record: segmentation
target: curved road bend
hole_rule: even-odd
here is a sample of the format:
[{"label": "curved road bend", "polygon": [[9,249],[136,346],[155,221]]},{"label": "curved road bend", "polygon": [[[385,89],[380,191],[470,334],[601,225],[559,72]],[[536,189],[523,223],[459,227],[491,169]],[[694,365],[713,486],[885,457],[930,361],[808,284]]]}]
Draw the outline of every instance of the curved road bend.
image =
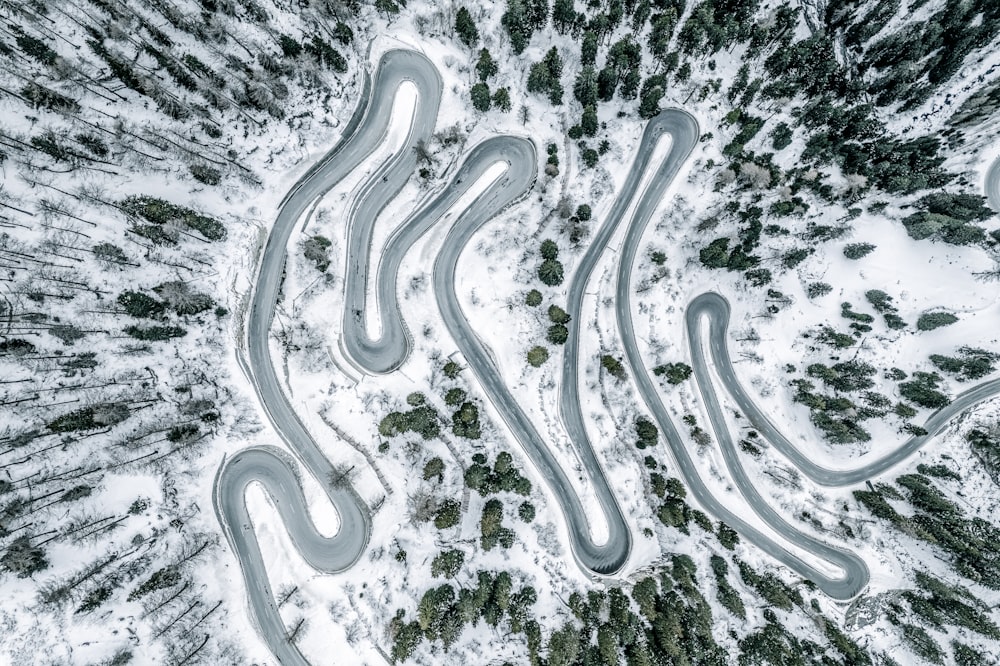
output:
[{"label": "curved road bend", "polygon": [[[448,207],[431,211],[423,209],[407,218],[391,235],[383,251],[376,279],[376,291],[382,332],[378,338],[369,337],[366,327],[367,291],[371,261],[371,245],[374,225],[387,204],[394,199],[417,167],[416,145],[418,141],[429,141],[434,128],[440,103],[440,77],[435,69],[436,88],[431,89],[432,81],[428,80],[417,82],[421,107],[415,114],[415,121],[404,147],[387,166],[372,176],[353,203],[348,215],[349,222],[343,327],[341,342],[348,357],[356,366],[375,374],[387,374],[399,368],[409,355],[411,343],[399,310],[396,291],[398,270],[403,258],[415,241],[433,225]],[[453,180],[445,192],[458,192],[456,199],[468,188],[456,188]]]},{"label": "curved road bend", "polygon": [[[683,161],[688,157],[698,137],[698,124],[690,114],[679,110],[667,110],[649,122],[651,127],[657,126],[670,133],[674,142],[668,157],[659,167],[637,205],[621,250],[616,287],[616,317],[626,356],[641,395],[663,434],[680,472],[696,501],[711,513],[728,524],[746,539],[802,576],[814,581],[831,597],[845,599],[854,596],[868,580],[868,570],[863,560],[854,554],[831,546],[797,530],[782,519],[756,491],[736,456],[735,448],[719,412],[707,405],[726,462],[734,481],[753,509],[770,527],[790,541],[841,568],[846,574],[842,577],[830,577],[803,560],[732,512],[716,498],[702,480],[685,444],[658,395],[655,385],[647,372],[637,345],[631,311],[631,293],[630,278],[643,232]],[[625,210],[630,200],[624,191],[614,210]],[[706,377],[698,377],[699,386],[711,392],[711,385]],[[647,166],[638,162],[635,166],[641,172]]]},{"label": "curved road bend", "polygon": [[740,409],[755,428],[801,471],[817,484],[830,487],[854,485],[879,475],[906,459],[941,432],[953,418],[980,402],[1000,395],[1000,379],[984,382],[960,394],[948,405],[932,414],[924,424],[928,435],[910,438],[890,453],[858,468],[844,470],[825,468],[814,462],[783,435],[753,401],[737,378],[727,345],[727,335],[730,316],[729,303],[722,295],[710,292],[696,297],[689,306],[686,316],[687,332],[696,374],[708,376],[707,364],[701,339],[700,319],[707,316],[710,322],[709,335],[709,347],[719,378]]},{"label": "curved road bend", "polygon": [[271,449],[255,448],[234,456],[220,467],[213,492],[215,510],[241,566],[251,611],[266,643],[282,664],[308,664],[296,646],[287,641],[286,632],[275,605],[257,542],[246,516],[245,487],[254,480],[262,483],[278,506],[292,540],[311,564],[324,572],[335,572],[349,569],[363,553],[371,531],[370,513],[350,486],[333,488],[327,481],[333,468],[293,409],[281,388],[269,353],[269,334],[283,277],[288,242],[294,226],[310,206],[373,152],[385,139],[395,93],[403,81],[413,82],[420,91],[404,153],[410,153],[416,137],[424,136],[435,123],[441,83],[437,70],[423,55],[410,51],[389,51],[380,59],[370,99],[360,101],[364,112],[349,123],[347,135],[313,168],[296,183],[283,202],[265,247],[248,315],[247,335],[248,355],[239,358],[275,430],[300,462],[317,478],[339,514],[340,528],[334,538],[319,537],[305,507],[302,492],[290,463],[275,455]]},{"label": "curved road bend", "polygon": [[[435,297],[446,326],[493,405],[556,497],[568,525],[573,554],[581,567],[602,575],[614,574],[623,566],[629,556],[631,543],[628,526],[598,466],[589,470],[593,474],[599,500],[610,527],[610,538],[602,545],[591,541],[588,517],[565,472],[552,455],[542,437],[506,387],[498,367],[462,312],[455,290],[455,274],[459,256],[476,232],[494,215],[498,205],[512,203],[514,194],[527,192],[537,175],[537,156],[533,145],[529,140],[510,137],[497,137],[477,146],[459,172],[458,179],[465,180],[461,172],[479,160],[475,151],[498,150],[509,165],[505,175],[460,215],[444,240],[442,249],[435,261],[433,276]],[[486,208],[480,202],[496,199],[497,194],[506,194],[505,199]],[[498,188],[499,183],[506,183],[507,193]],[[495,163],[498,157],[491,157],[489,164]]]},{"label": "curved road bend", "polygon": [[989,204],[996,213],[1000,214],[1000,156],[993,163],[987,172],[985,184],[985,191]]}]

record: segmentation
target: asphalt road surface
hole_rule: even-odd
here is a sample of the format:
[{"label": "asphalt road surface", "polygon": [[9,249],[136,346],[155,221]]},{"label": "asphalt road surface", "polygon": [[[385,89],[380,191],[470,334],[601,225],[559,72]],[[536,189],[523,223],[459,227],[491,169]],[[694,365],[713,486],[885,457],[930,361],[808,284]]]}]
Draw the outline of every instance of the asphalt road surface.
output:
[{"label": "asphalt road surface", "polygon": [[1000,214],[1000,157],[998,157],[991,166],[987,173],[985,185],[985,191],[989,204],[996,213]]},{"label": "asphalt road surface", "polygon": [[[631,275],[644,230],[663,198],[679,167],[691,152],[699,135],[698,122],[689,114],[679,110],[667,110],[649,122],[646,133],[655,132],[651,139],[665,133],[670,134],[673,143],[668,158],[661,163],[637,203],[620,252],[616,290],[616,317],[627,361],[640,394],[665,439],[679,473],[696,502],[717,518],[725,522],[743,537],[804,577],[813,581],[834,598],[848,598],[856,594],[868,577],[868,570],[863,560],[852,553],[819,541],[788,524],[760,495],[740,464],[717,402],[706,405],[733,481],[757,515],[773,529],[791,542],[840,568],[844,574],[830,577],[731,511],[714,495],[701,478],[696,465],[689,452],[690,443],[682,438],[659,395],[638,347],[631,311]],[[611,214],[620,216],[627,208],[635,192],[626,187]],[[651,166],[646,163],[654,147],[649,145],[645,161],[637,160],[633,168],[641,173]],[[711,384],[707,377],[698,377],[700,387],[711,392]]]},{"label": "asphalt road surface", "polygon": [[688,336],[696,373],[700,367],[704,376],[708,374],[699,321],[705,316],[709,321],[709,348],[717,372],[723,384],[741,411],[765,439],[771,443],[804,474],[817,484],[830,487],[840,487],[858,484],[881,474],[902,462],[944,430],[951,420],[975,405],[1000,393],[1000,379],[984,382],[957,395],[950,404],[932,414],[923,426],[928,435],[910,438],[888,454],[854,469],[831,469],[822,467],[804,454],[780,432],[747,394],[736,376],[726,341],[730,314],[728,300],[716,293],[705,293],[693,300],[686,314]]},{"label": "asphalt road surface", "polygon": [[286,530],[303,556],[317,570],[332,573],[349,569],[363,553],[371,532],[370,512],[348,483],[331,484],[332,466],[290,404],[278,380],[270,354],[269,333],[284,276],[287,245],[293,229],[310,207],[384,142],[397,89],[405,81],[412,81],[420,92],[404,150],[386,165],[382,174],[397,179],[385,187],[398,189],[410,174],[404,168],[417,138],[427,136],[435,124],[442,80],[435,68],[424,56],[412,51],[389,51],[381,59],[372,85],[365,84],[363,97],[340,142],[292,188],[282,204],[265,246],[248,314],[245,355],[240,349],[239,360],[276,432],[306,470],[318,480],[337,511],[341,525],[336,535],[330,538],[321,537],[310,520],[292,462],[278,455],[275,449],[257,448],[244,451],[225,462],[217,475],[213,496],[216,512],[239,562],[245,580],[251,612],[265,641],[281,664],[308,664],[296,646],[289,642],[269,585],[261,553],[246,512],[245,489],[253,481],[261,483],[280,509]]},{"label": "asphalt road surface", "polygon": [[[852,598],[866,586],[870,574],[863,560],[853,553],[821,541],[790,524],[768,504],[744,470],[713,387],[700,328],[703,316],[710,320],[708,347],[721,382],[754,427],[811,480],[825,486],[849,486],[881,473],[908,457],[965,409],[1000,392],[1000,380],[985,383],[962,394],[927,421],[928,436],[911,439],[885,457],[853,470],[827,470],[808,459],[772,425],[737,381],[726,343],[729,303],[717,293],[702,294],[689,305],[686,320],[695,378],[732,480],[757,515],[781,537],[842,571],[830,576],[726,508],[703,483],[685,442],[671,420],[639,352],[632,320],[630,279],[643,231],[697,141],[700,129],[691,115],[679,110],[665,110],[647,124],[623,188],[570,279],[567,309],[572,318],[565,348],[559,407],[562,420],[590,479],[608,527],[608,538],[601,544],[591,539],[590,520],[566,473],[505,385],[493,357],[464,317],[455,289],[455,274],[461,253],[481,226],[527,194],[537,175],[537,155],[531,140],[500,135],[473,146],[447,185],[399,225],[390,236],[378,263],[375,287],[382,333],[375,339],[365,327],[366,293],[370,274],[372,229],[379,215],[417,169],[416,143],[430,138],[436,122],[441,92],[441,77],[427,58],[413,51],[389,51],[381,61],[339,143],[297,182],[283,201],[265,247],[248,313],[245,348],[238,357],[274,428],[294,457],[274,447],[252,447],[236,454],[220,467],[214,489],[214,507],[243,572],[251,611],[265,641],[282,664],[307,664],[297,647],[287,640],[246,506],[245,493],[249,483],[259,482],[271,497],[294,544],[306,562],[320,572],[335,573],[351,568],[366,548],[371,530],[371,513],[348,483],[330,483],[336,473],[284,394],[270,357],[269,334],[284,275],[287,247],[294,227],[311,207],[385,141],[396,92],[405,80],[413,83],[419,92],[404,145],[368,179],[346,215],[349,224],[343,347],[354,364],[371,373],[389,373],[401,367],[412,347],[395,295],[398,270],[405,253],[496,163],[504,165],[502,173],[458,214],[435,261],[433,275],[435,297],[446,327],[496,410],[556,496],[569,529],[574,559],[585,571],[612,576],[624,567],[631,553],[631,531],[591,445],[585,426],[579,393],[580,331],[584,293],[598,262],[634,199],[639,195],[619,257],[616,293],[616,317],[628,364],[643,400],[658,424],[679,471],[697,503],[779,561],[839,599]],[[297,471],[299,463],[319,481],[338,514],[341,527],[333,537],[321,536],[309,517]],[[1000,211],[1000,159],[987,174],[986,191],[992,205]],[[659,165],[649,164],[660,138],[670,135],[671,150]],[[638,189],[649,168],[656,168],[644,191]]]}]

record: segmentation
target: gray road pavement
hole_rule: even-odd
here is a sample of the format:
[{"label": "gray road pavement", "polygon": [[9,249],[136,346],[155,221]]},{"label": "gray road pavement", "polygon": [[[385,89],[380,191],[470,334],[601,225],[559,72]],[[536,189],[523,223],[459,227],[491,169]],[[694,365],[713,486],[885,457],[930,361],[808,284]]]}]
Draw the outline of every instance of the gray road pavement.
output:
[{"label": "gray road pavement", "polygon": [[990,206],[1000,215],[1000,156],[993,163],[987,173],[985,184],[985,192]]},{"label": "gray road pavement", "polygon": [[[282,511],[285,527],[308,562],[320,571],[335,572],[349,569],[363,553],[372,530],[369,510],[348,484],[330,485],[331,465],[287,399],[276,374],[269,347],[269,333],[284,276],[287,246],[292,230],[308,208],[371,154],[385,139],[396,91],[404,81],[412,81],[421,92],[403,153],[411,154],[416,137],[428,136],[436,121],[441,82],[437,69],[423,56],[413,51],[389,51],[381,59],[372,85],[365,85],[365,95],[339,143],[293,187],[282,204],[264,249],[248,314],[245,354],[242,349],[238,358],[276,432],[308,472],[318,479],[337,511],[342,526],[333,538],[319,537],[308,515],[292,464],[268,449],[248,449],[225,462],[218,472],[213,495],[216,512],[240,564],[246,585],[251,612],[266,643],[282,664],[308,664],[296,646],[287,641],[285,629],[276,608],[257,541],[247,519],[244,494],[248,482],[260,481]],[[383,174],[397,179],[386,188],[401,187],[410,174],[405,172],[406,158],[397,157]]]},{"label": "gray road pavement", "polygon": [[[773,529],[791,542],[842,569],[845,574],[831,577],[765,534],[726,507],[705,484],[689,451],[693,443],[682,438],[667,410],[651,377],[638,347],[631,310],[631,275],[644,230],[681,165],[693,149],[699,134],[697,122],[690,114],[679,110],[666,110],[650,121],[643,143],[646,148],[645,159],[637,159],[633,167],[640,175],[651,166],[657,170],[638,201],[619,255],[616,295],[616,318],[627,362],[640,394],[663,435],[679,473],[696,502],[715,517],[726,522],[744,538],[803,576],[813,581],[834,598],[848,598],[854,596],[869,576],[864,561],[854,554],[822,542],[788,524],[759,494],[739,462],[717,401],[706,403],[716,436],[734,483],[758,516]],[[648,165],[648,158],[655,146],[647,145],[646,137],[655,132],[649,141],[663,132],[670,133],[673,143],[669,157],[658,165]],[[622,216],[633,197],[635,187],[625,187],[611,214]],[[709,377],[698,377],[699,386],[711,395],[712,387]]]},{"label": "gray road pavement", "polygon": [[[590,521],[567,476],[505,385],[492,357],[463,314],[454,286],[459,256],[481,226],[528,193],[536,177],[537,156],[530,140],[511,136],[496,136],[473,147],[447,186],[399,225],[389,238],[378,265],[375,285],[382,331],[377,339],[368,334],[365,324],[366,292],[370,277],[372,228],[380,212],[399,192],[416,168],[415,143],[429,139],[436,123],[441,87],[440,75],[425,57],[413,51],[390,51],[383,58],[340,142],[294,186],[283,202],[267,240],[248,315],[245,350],[238,357],[276,431],[295,458],[274,447],[252,447],[237,454],[221,465],[213,491],[216,512],[241,566],[254,619],[268,645],[282,664],[306,664],[301,652],[287,640],[245,505],[246,486],[256,480],[271,496],[296,547],[308,563],[320,572],[335,573],[353,566],[366,547],[371,532],[371,513],[349,485],[328,483],[334,471],[283,392],[270,356],[269,335],[283,280],[289,237],[304,213],[384,142],[396,91],[404,81],[412,81],[420,92],[403,147],[377,169],[347,212],[349,228],[343,344],[349,358],[369,373],[388,373],[400,368],[412,346],[395,297],[398,269],[405,254],[494,163],[505,163],[506,171],[457,216],[434,263],[434,293],[445,324],[491,402],[557,498],[568,525],[575,559],[584,570],[611,576],[625,566],[631,551],[630,529],[588,438],[579,395],[580,331],[583,298],[592,273],[634,197],[641,196],[627,229],[618,266],[616,317],[627,360],[639,392],[657,422],[680,473],[697,503],[738,531],[745,538],[839,600],[855,596],[868,581],[868,568],[858,555],[823,542],[791,525],[766,502],[743,468],[711,381],[700,330],[701,317],[710,318],[708,346],[723,385],[760,433],[805,474],[821,485],[844,486],[878,475],[912,454],[957,414],[1000,391],[1000,379],[972,388],[927,421],[928,437],[914,438],[883,458],[853,470],[826,470],[807,458],[775,428],[744,391],[733,371],[726,341],[729,317],[729,303],[717,293],[702,294],[692,302],[685,317],[696,380],[729,473],[755,513],[782,537],[840,568],[844,574],[830,577],[728,509],[709,491],[661,399],[637,346],[631,314],[630,277],[643,232],[669,186],[694,147],[699,131],[695,118],[680,110],[666,110],[648,123],[621,192],[570,279],[567,307],[572,319],[565,349],[559,405],[561,417],[591,480],[609,528],[608,540],[597,544],[590,536]],[[318,480],[339,514],[341,527],[334,537],[320,536],[308,515],[297,472],[298,463]],[[987,193],[996,208],[1000,200],[1000,159],[987,176]],[[659,138],[671,135],[671,151],[659,165],[649,164]],[[644,173],[656,169],[645,191],[637,192]]]},{"label": "gray road pavement", "polygon": [[707,376],[706,359],[704,353],[700,322],[705,317],[709,322],[709,349],[721,382],[742,412],[763,437],[810,479],[820,485],[832,487],[855,485],[880,475],[904,461],[945,429],[950,421],[980,402],[1000,394],[1000,379],[984,382],[957,395],[950,404],[932,414],[923,425],[928,435],[910,438],[886,455],[852,469],[832,469],[823,467],[811,459],[786,438],[757,406],[737,378],[729,353],[727,338],[730,315],[729,303],[723,296],[712,292],[699,295],[689,306],[686,317],[688,339],[695,364]]}]

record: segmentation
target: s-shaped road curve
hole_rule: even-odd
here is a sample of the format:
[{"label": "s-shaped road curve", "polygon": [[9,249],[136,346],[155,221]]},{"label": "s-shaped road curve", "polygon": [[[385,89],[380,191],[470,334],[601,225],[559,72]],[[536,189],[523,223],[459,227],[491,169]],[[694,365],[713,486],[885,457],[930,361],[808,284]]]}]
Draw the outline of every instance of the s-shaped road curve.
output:
[{"label": "s-shaped road curve", "polygon": [[[213,490],[213,503],[221,525],[239,561],[252,614],[265,641],[281,664],[308,664],[296,646],[289,642],[269,585],[263,559],[246,510],[245,494],[248,483],[260,482],[273,499],[296,548],[310,565],[322,572],[333,573],[351,568],[365,549],[372,529],[369,510],[349,485],[328,483],[334,470],[290,404],[281,387],[270,356],[269,334],[283,278],[287,244],[293,229],[311,205],[360,164],[385,140],[396,90],[407,80],[425,93],[418,98],[404,152],[410,153],[417,137],[429,135],[436,120],[441,81],[438,71],[424,56],[412,51],[389,51],[381,59],[372,88],[366,80],[364,96],[341,141],[295,184],[283,201],[265,246],[250,304],[246,334],[247,353],[238,358],[276,432],[310,474],[317,478],[339,515],[340,527],[335,537],[320,536],[309,516],[293,463],[273,447],[255,447],[241,452],[221,465]],[[382,171],[400,177],[391,163]]]},{"label": "s-shaped road curve", "polygon": [[[735,516],[716,500],[698,478],[696,470],[646,371],[636,343],[631,315],[629,278],[643,230],[664,191],[662,180],[652,183],[639,205],[622,249],[618,280],[617,317],[628,360],[644,400],[664,432],[681,472],[698,501],[712,513],[726,521],[746,538],[800,574],[814,581],[833,598],[848,599],[860,592],[868,582],[869,572],[863,560],[851,552],[825,544],[784,521],[759,494],[743,468],[714,390],[702,342],[701,319],[709,318],[709,348],[721,381],[742,411],[758,431],[814,482],[828,486],[852,485],[876,476],[904,460],[941,432],[953,418],[978,403],[1000,394],[1000,380],[985,382],[960,394],[947,406],[931,415],[925,424],[928,435],[911,438],[889,454],[856,469],[838,470],[824,468],[808,458],[777,430],[745,391],[736,377],[726,341],[730,312],[728,301],[717,293],[702,293],[690,303],[686,313],[687,334],[697,384],[726,463],[736,485],[755,511],[769,526],[791,542],[839,566],[845,573],[839,577],[827,576]],[[998,158],[987,173],[986,192],[993,207],[1000,212],[1000,162]]]},{"label": "s-shaped road curve", "polygon": [[[754,511],[773,529],[791,542],[834,564],[845,572],[844,576],[832,577],[807,562],[736,515],[717,499],[700,477],[697,467],[658,394],[654,383],[648,373],[637,344],[631,310],[631,274],[643,232],[681,164],[690,153],[699,134],[697,121],[685,111],[670,109],[650,121],[650,125],[670,134],[674,143],[669,158],[659,165],[637,204],[626,232],[619,259],[616,292],[616,318],[626,357],[639,392],[662,432],[680,473],[696,501],[711,513],[728,524],[746,539],[801,575],[815,582],[832,598],[848,598],[855,595],[868,580],[868,570],[863,560],[855,554],[829,545],[801,532],[784,521],[759,494],[739,462],[721,414],[707,404],[728,467],[735,483]],[[620,216],[627,208],[635,193],[626,189],[613,209]],[[648,168],[648,156],[643,162],[637,161],[633,168]],[[699,385],[711,392],[707,378],[699,378]]]},{"label": "s-shaped road curve", "polygon": [[[746,392],[736,376],[726,341],[730,314],[729,302],[718,293],[705,293],[693,300],[686,313],[687,334],[697,375],[708,376],[707,362],[701,343],[700,321],[704,316],[709,318],[709,347],[719,377],[738,406],[754,427],[802,472],[817,484],[830,487],[840,487],[856,484],[877,476],[906,459],[940,433],[952,419],[978,403],[1000,394],[1000,379],[984,382],[957,395],[951,403],[932,414],[923,425],[928,435],[910,438],[889,454],[854,469],[839,470],[822,467],[804,454],[777,429]],[[706,401],[715,397],[702,396]]]}]

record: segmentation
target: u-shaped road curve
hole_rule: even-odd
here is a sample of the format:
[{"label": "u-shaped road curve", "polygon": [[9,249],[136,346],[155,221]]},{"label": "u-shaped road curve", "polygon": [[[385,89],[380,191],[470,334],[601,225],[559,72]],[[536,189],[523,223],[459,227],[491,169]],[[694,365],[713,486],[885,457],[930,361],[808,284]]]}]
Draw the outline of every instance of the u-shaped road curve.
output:
[{"label": "u-shaped road curve", "polygon": [[[818,584],[831,597],[846,599],[858,593],[868,581],[868,568],[856,554],[827,544],[789,524],[764,501],[743,469],[712,386],[699,329],[702,316],[710,318],[709,347],[722,382],[755,427],[812,480],[823,485],[850,485],[875,475],[902,461],[964,409],[1000,391],[1000,380],[974,387],[928,419],[929,436],[910,440],[889,455],[855,470],[827,470],[809,460],[775,428],[743,389],[734,374],[726,343],[729,305],[718,293],[696,297],[687,311],[687,332],[698,385],[732,479],[756,513],[782,537],[842,569],[843,576],[825,574],[727,509],[705,486],[643,363],[632,324],[630,276],[644,228],[698,139],[698,126],[692,115],[667,109],[647,124],[622,190],[570,280],[567,310],[574,321],[565,347],[559,408],[568,434],[589,474],[610,531],[601,545],[591,540],[588,517],[570,482],[534,426],[503,383],[498,367],[462,312],[454,286],[458,257],[479,228],[528,192],[536,176],[537,158],[533,143],[520,137],[497,136],[473,147],[446,187],[401,223],[386,242],[375,280],[382,331],[378,339],[366,334],[365,314],[372,231],[377,217],[408,180],[416,166],[415,144],[430,137],[436,123],[441,90],[440,74],[424,56],[412,51],[389,51],[380,60],[373,82],[366,79],[361,101],[340,142],[296,183],[283,202],[264,249],[248,313],[245,344],[238,357],[275,429],[295,458],[274,447],[254,446],[235,455],[219,468],[213,494],[215,510],[241,566],[252,614],[268,645],[282,664],[307,664],[295,645],[287,641],[245,503],[246,486],[257,481],[272,497],[297,550],[316,570],[333,574],[351,567],[365,550],[371,531],[370,512],[349,485],[327,483],[334,470],[283,393],[270,356],[269,335],[284,273],[287,245],[295,225],[322,196],[356,168],[385,141],[396,91],[409,80],[419,91],[404,145],[366,183],[350,209],[343,341],[348,357],[362,369],[379,374],[395,371],[407,358],[411,345],[396,299],[395,285],[402,257],[495,163],[504,163],[504,171],[459,213],[434,264],[435,297],[444,322],[490,400],[556,496],[569,528],[574,557],[585,570],[610,575],[624,567],[632,548],[629,528],[587,436],[579,395],[580,327],[584,294],[595,267],[637,194],[660,137],[669,133],[672,147],[642,193],[627,229],[618,264],[616,318],[628,362],[642,398],[664,434],[678,469],[698,503],[778,560]],[[340,528],[332,538],[319,534],[308,515],[295,460],[317,479],[339,514]],[[1000,209],[1000,159],[988,172],[986,190],[992,204]]]},{"label": "u-shaped road curve", "polygon": [[[319,571],[334,573],[350,568],[363,553],[371,533],[371,517],[368,508],[349,485],[329,483],[334,470],[283,392],[270,355],[269,334],[284,274],[288,242],[294,227],[312,205],[352,171],[385,140],[396,90],[407,80],[426,93],[419,97],[405,144],[409,154],[416,137],[429,135],[436,121],[441,79],[435,67],[419,53],[398,50],[385,53],[379,64],[374,85],[366,79],[361,101],[340,142],[295,184],[281,205],[265,246],[247,314],[245,352],[241,346],[237,356],[276,432],[306,470],[317,479],[339,515],[340,526],[336,536],[321,537],[308,515],[294,463],[271,447],[255,447],[238,453],[221,465],[213,490],[213,502],[219,521],[239,561],[247,591],[250,610],[265,641],[281,664],[308,664],[296,646],[289,642],[269,585],[263,559],[246,510],[245,493],[249,483],[260,482],[277,505],[289,535],[307,562]],[[406,182],[405,165],[394,169],[390,163],[388,173]]]}]

